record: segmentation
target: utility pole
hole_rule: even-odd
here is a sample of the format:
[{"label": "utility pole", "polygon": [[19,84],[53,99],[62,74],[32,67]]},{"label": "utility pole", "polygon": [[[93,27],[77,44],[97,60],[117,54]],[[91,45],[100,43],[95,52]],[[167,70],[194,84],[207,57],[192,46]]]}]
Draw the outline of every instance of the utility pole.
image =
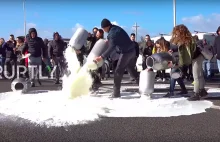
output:
[{"label": "utility pole", "polygon": [[173,0],[173,20],[174,24],[173,22],[175,28],[176,24],[176,0]]},{"label": "utility pole", "polygon": [[135,25],[133,26],[135,29],[135,39],[137,43],[137,30],[139,26],[138,26],[136,22],[135,21]]},{"label": "utility pole", "polygon": [[24,19],[24,37],[26,37],[26,13],[25,4],[26,0],[23,0],[23,5]]}]

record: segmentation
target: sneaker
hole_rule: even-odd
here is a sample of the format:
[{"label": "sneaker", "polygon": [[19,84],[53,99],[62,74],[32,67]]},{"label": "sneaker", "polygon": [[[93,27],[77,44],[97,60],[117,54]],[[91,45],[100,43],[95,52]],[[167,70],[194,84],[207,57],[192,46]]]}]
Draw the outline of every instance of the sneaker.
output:
[{"label": "sneaker", "polygon": [[201,97],[205,97],[209,94],[208,93],[205,89],[201,89],[200,91],[200,95]]},{"label": "sneaker", "polygon": [[161,82],[163,80],[161,78],[157,80],[157,82]]},{"label": "sneaker", "polygon": [[181,95],[188,94],[188,91],[187,90],[183,90],[178,93],[176,94]]},{"label": "sneaker", "polygon": [[165,82],[166,80],[164,77],[162,81]]},{"label": "sneaker", "polygon": [[200,100],[200,94],[199,93],[195,93],[190,97],[187,99],[190,101],[196,101]]},{"label": "sneaker", "polygon": [[162,97],[167,98],[174,96],[174,93],[173,92],[169,92],[164,96]]}]

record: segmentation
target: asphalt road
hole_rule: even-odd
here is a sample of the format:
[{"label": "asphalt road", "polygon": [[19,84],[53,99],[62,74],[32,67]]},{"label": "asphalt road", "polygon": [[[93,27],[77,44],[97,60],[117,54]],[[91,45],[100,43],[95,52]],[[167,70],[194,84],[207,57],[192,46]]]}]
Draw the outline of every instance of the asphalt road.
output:
[{"label": "asphalt road", "polygon": [[[100,121],[89,124],[55,128],[44,128],[36,126],[30,123],[25,120],[18,118],[6,117],[0,114],[0,142],[173,142],[171,141],[180,142],[219,142],[220,136],[220,110],[212,109],[208,109],[206,113],[199,114],[188,116],[184,116],[164,118],[104,118]],[[58,86],[53,85],[52,81],[43,81],[43,87],[36,87],[33,89],[48,90],[52,90],[58,89]],[[10,91],[10,82],[6,81],[0,80],[0,91],[3,92]],[[216,105],[220,105],[220,101],[219,102],[218,98],[212,100]],[[214,85],[211,83],[206,86],[218,87],[215,80]],[[162,92],[167,91],[166,87]]]}]

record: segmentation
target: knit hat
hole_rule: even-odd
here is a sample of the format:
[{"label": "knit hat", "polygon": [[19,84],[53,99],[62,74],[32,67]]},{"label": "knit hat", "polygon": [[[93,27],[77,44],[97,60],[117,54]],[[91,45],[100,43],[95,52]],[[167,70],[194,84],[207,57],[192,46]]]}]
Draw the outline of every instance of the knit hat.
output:
[{"label": "knit hat", "polygon": [[110,21],[108,19],[104,18],[101,22],[101,27],[104,28],[112,25]]}]

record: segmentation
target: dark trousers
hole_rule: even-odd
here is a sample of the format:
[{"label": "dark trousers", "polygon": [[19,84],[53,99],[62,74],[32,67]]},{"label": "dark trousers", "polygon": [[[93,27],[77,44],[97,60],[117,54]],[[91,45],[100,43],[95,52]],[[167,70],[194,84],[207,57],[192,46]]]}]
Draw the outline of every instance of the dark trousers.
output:
[{"label": "dark trousers", "polygon": [[63,56],[60,57],[55,57],[53,58],[54,62],[54,63],[56,67],[55,73],[56,81],[59,81],[61,75],[62,76],[64,74],[65,66],[64,60],[65,61]]},{"label": "dark trousers", "polygon": [[166,76],[165,70],[160,70],[162,71],[157,71],[157,76],[162,79],[164,79]]},{"label": "dark trousers", "polygon": [[176,80],[180,86],[182,90],[186,90],[186,88],[182,78],[175,79],[171,78],[170,85],[170,91],[171,93],[174,92],[175,86],[176,84]]},{"label": "dark trousers", "polygon": [[1,65],[2,69],[3,69],[1,74],[3,78],[5,78],[4,74],[4,70],[5,62],[6,58],[4,57],[2,57],[1,61]]},{"label": "dark trousers", "polygon": [[146,63],[146,59],[144,57],[142,64],[142,68],[144,71],[147,67]]},{"label": "dark trousers", "polygon": [[5,62],[5,66],[4,69],[10,74],[8,75],[4,74],[6,78],[11,78],[11,79],[16,77],[17,75],[17,60],[15,59],[10,58],[6,58]]},{"label": "dark trousers", "polygon": [[22,72],[23,73],[25,69],[23,68],[19,68],[19,72],[18,70],[19,74],[19,77],[28,78],[29,76],[27,67],[25,65],[25,60],[19,60],[21,61],[17,62],[17,65],[24,66],[26,69],[27,70],[24,74],[24,75],[20,73]]},{"label": "dark trousers", "polygon": [[137,71],[134,68],[133,64],[130,63],[132,63],[136,53],[133,50],[133,52],[121,54],[120,55],[114,75],[114,91],[119,92],[120,92],[121,84],[121,83],[125,69],[128,71],[132,78],[137,79],[138,77]]},{"label": "dark trousers", "polygon": [[114,73],[117,66],[118,60],[114,60],[113,62],[112,60],[112,67],[113,73]]}]

